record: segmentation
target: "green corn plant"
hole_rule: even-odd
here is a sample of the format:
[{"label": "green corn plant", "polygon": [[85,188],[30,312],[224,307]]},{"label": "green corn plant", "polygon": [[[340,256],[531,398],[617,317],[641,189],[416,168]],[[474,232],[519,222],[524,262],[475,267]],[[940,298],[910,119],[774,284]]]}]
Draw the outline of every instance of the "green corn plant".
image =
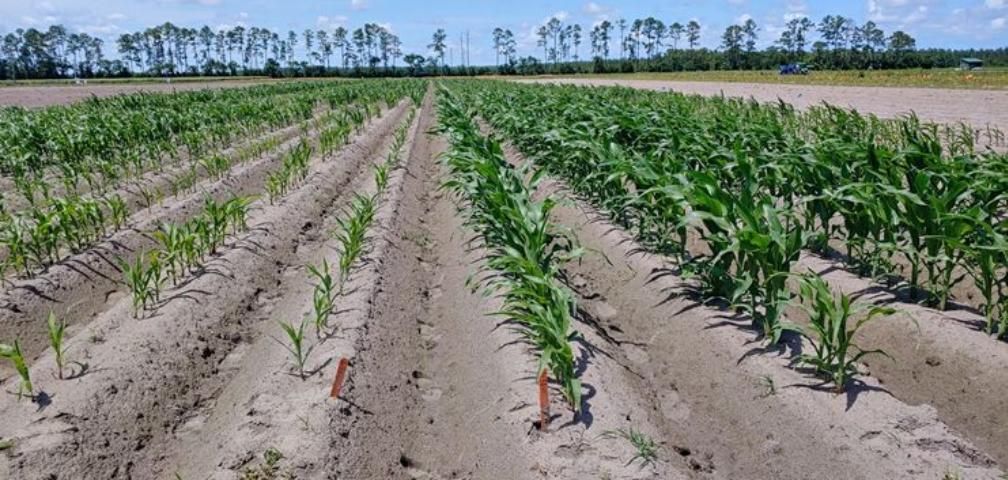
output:
[{"label": "green corn plant", "polygon": [[374,166],[376,188],[379,193],[383,192],[388,183],[389,167],[389,163],[377,165]]},{"label": "green corn plant", "polygon": [[109,217],[115,229],[120,230],[125,224],[128,213],[126,204],[122,197],[117,194],[106,199],[106,205],[109,211]]},{"label": "green corn plant", "polygon": [[896,312],[894,308],[875,306],[852,307],[851,298],[845,294],[835,295],[826,282],[817,276],[808,275],[801,279],[800,288],[801,306],[809,315],[810,330],[802,333],[813,345],[813,353],[801,355],[800,362],[811,367],[831,381],[837,394],[843,392],[849,381],[857,375],[857,362],[867,355],[880,355],[892,358],[882,350],[861,350],[857,345],[854,338],[862,327],[879,317],[892,315]]},{"label": "green corn plant", "polygon": [[63,371],[64,371],[66,347],[64,343],[66,324],[65,320],[58,319],[54,313],[50,311],[47,321],[48,336],[50,344],[54,352],[58,371],[58,378],[62,380],[64,377]]},{"label": "green corn plant", "polygon": [[236,235],[239,231],[243,231],[248,229],[247,223],[249,208],[256,198],[253,197],[235,197],[225,202],[223,208],[225,213],[226,221],[232,229],[232,233]]},{"label": "green corn plant", "polygon": [[975,221],[972,238],[965,248],[965,263],[968,274],[972,277],[983,298],[982,311],[986,321],[985,331],[989,334],[995,334],[999,337],[1005,337],[1007,333],[1005,323],[1008,316],[1004,303],[1005,293],[1005,278],[1000,272],[1008,262],[1008,239],[994,229],[986,216],[979,216]]},{"label": "green corn plant", "polygon": [[305,364],[310,353],[314,346],[307,346],[305,342],[304,330],[307,322],[302,320],[299,325],[295,327],[293,323],[287,322],[278,322],[286,336],[289,343],[280,342],[292,357],[298,372],[299,376],[303,381],[306,377],[305,372]]},{"label": "green corn plant", "polygon": [[34,398],[34,389],[31,380],[28,367],[18,340],[15,340],[13,345],[0,344],[0,357],[5,358],[11,361],[20,378],[18,389],[16,393],[19,400],[24,396],[28,396],[30,398]]},{"label": "green corn plant", "polygon": [[367,229],[373,221],[376,209],[375,197],[356,194],[344,215],[337,219],[338,228],[334,235],[340,246],[340,260],[338,265],[340,280],[340,293],[342,293],[353,267],[364,252]]},{"label": "green corn plant", "polygon": [[173,283],[177,282],[180,275],[184,272],[186,259],[182,244],[184,236],[184,228],[173,224],[163,224],[158,231],[155,231],[153,235],[160,244],[164,253],[165,268]]},{"label": "green corn plant", "polygon": [[565,398],[575,413],[581,412],[581,384],[576,372],[572,343],[577,335],[570,327],[576,307],[573,296],[559,281],[559,265],[579,256],[581,251],[572,238],[559,232],[549,221],[550,213],[557,203],[551,198],[534,201],[531,194],[539,177],[535,176],[526,184],[524,172],[517,172],[508,165],[498,142],[483,137],[472,123],[472,116],[463,103],[452,91],[443,86],[439,93],[440,124],[436,130],[449,138],[451,147],[444,161],[452,175],[441,187],[451,192],[466,204],[459,208],[468,214],[466,224],[477,233],[488,251],[484,279],[477,282],[488,293],[499,292],[505,300],[499,314],[539,353],[539,371],[546,369],[557,378]]},{"label": "green corn plant", "polygon": [[326,259],[323,259],[322,265],[318,267],[311,265],[307,265],[310,274],[316,281],[313,292],[313,303],[315,318],[316,333],[320,336],[324,330],[328,329],[328,318],[334,308],[333,303],[337,293],[336,292],[337,286],[330,272],[330,267]]}]

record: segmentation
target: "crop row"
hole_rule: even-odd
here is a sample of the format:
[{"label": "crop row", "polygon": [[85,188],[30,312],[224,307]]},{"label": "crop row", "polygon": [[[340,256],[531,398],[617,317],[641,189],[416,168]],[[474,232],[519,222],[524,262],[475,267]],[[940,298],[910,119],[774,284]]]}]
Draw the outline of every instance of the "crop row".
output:
[{"label": "crop row", "polygon": [[344,289],[354,267],[359,265],[367,249],[367,234],[375,219],[379,202],[388,187],[389,173],[400,165],[405,144],[416,113],[414,108],[395,132],[389,153],[384,162],[374,165],[373,174],[375,189],[371,195],[357,193],[336,219],[337,227],[333,234],[338,245],[339,260],[335,279],[329,262],[324,259],[321,265],[306,265],[313,283],[311,316],[300,321],[280,321],[279,324],[287,340],[283,345],[290,355],[299,376],[304,380],[306,362],[314,347],[306,336],[308,326],[314,326],[317,337],[320,341],[331,335],[329,324],[330,317],[336,309],[335,304],[344,293]]},{"label": "crop row", "polygon": [[560,385],[565,398],[575,412],[580,412],[581,386],[575,370],[575,359],[572,343],[577,335],[572,328],[575,304],[572,293],[559,281],[561,265],[581,254],[575,239],[562,232],[549,221],[550,211],[556,206],[553,199],[534,200],[531,193],[536,189],[536,180],[524,181],[526,172],[514,170],[505,160],[499,142],[481,134],[473,121],[474,113],[463,100],[450,89],[442,87],[438,95],[439,131],[449,140],[450,146],[444,160],[450,175],[444,186],[462,202],[466,225],[478,234],[478,245],[488,250],[482,276],[476,283],[489,293],[499,293],[504,301],[499,313],[539,354],[539,376],[548,370]]}]

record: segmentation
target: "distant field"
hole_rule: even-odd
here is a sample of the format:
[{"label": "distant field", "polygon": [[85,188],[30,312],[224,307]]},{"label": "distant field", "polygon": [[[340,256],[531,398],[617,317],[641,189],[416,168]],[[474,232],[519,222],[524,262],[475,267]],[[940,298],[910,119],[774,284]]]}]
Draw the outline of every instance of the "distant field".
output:
[{"label": "distant field", "polygon": [[696,81],[754,83],[854,86],[913,87],[971,89],[1008,89],[1008,69],[999,68],[980,71],[965,72],[952,69],[931,69],[860,71],[814,71],[807,75],[780,75],[775,71],[725,71],[613,74],[562,76],[555,76],[555,78],[577,77],[640,80]]},{"label": "distant field", "polygon": [[[168,83],[164,78],[158,77],[134,77],[132,78],[103,78],[87,79],[87,84],[112,84],[116,85],[123,84],[135,84]],[[210,82],[220,81],[259,81],[268,80],[270,77],[262,76],[234,77],[200,77],[174,77],[170,79],[170,83]],[[9,87],[20,86],[75,85],[74,80],[68,79],[29,79],[16,81],[6,80],[0,81],[0,87]]]}]

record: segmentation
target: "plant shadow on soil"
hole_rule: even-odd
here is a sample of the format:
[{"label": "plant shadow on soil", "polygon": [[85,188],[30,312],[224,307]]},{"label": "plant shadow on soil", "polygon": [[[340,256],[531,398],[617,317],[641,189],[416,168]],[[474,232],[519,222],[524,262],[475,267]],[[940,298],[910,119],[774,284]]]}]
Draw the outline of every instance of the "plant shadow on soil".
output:
[{"label": "plant shadow on soil", "polygon": [[[732,327],[755,336],[747,344],[765,341],[765,336],[761,330],[752,323],[751,317],[739,312],[732,312],[729,304],[722,299],[704,300],[701,293],[695,285],[686,285],[679,289],[665,286],[662,293],[667,296],[655,306],[656,308],[678,298],[687,298],[691,302],[675,313],[675,316],[700,307],[708,306],[717,309],[722,314],[712,317],[716,322],[705,325],[703,329],[714,329]],[[812,368],[801,366],[799,362],[803,351],[803,337],[799,332],[786,330],[775,346],[761,345],[750,348],[737,359],[736,364],[740,364],[750,357],[771,354],[784,357],[789,360],[788,367],[816,381],[817,383],[790,384],[783,388],[804,388],[824,392],[838,393],[830,381],[822,379],[821,375]],[[893,397],[891,392],[883,387],[870,385],[856,378],[848,381],[842,393],[847,397],[845,410],[849,411],[861,395],[868,392],[881,392]],[[678,277],[681,272],[679,268],[657,268],[652,271],[647,283],[651,283],[665,277]],[[874,292],[890,292],[883,286],[868,287]],[[900,300],[894,298],[888,303],[895,303]]]}]

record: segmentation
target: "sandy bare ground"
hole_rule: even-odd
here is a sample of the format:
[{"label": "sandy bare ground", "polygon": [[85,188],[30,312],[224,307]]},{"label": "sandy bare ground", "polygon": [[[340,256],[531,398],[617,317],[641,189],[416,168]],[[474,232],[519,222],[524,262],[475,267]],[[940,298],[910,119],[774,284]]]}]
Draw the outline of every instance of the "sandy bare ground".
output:
[{"label": "sandy bare ground", "polygon": [[7,106],[18,106],[30,108],[72,103],[95,97],[107,97],[122,94],[141,92],[158,92],[162,93],[209,89],[245,87],[266,82],[265,80],[226,80],[209,82],[154,83],[69,85],[16,86],[0,88],[0,107]]},{"label": "sandy bare ground", "polygon": [[636,88],[710,96],[721,95],[736,97],[753,98],[762,102],[774,102],[780,99],[802,109],[825,102],[833,105],[851,108],[863,113],[871,113],[883,118],[893,118],[914,112],[922,119],[938,123],[953,123],[964,122],[981,129],[989,125],[1002,130],[1008,130],[1008,91],[961,90],[922,88],[866,87],[795,85],[635,80],[566,78],[543,80],[524,80],[522,82],[609,86],[621,85]]}]

